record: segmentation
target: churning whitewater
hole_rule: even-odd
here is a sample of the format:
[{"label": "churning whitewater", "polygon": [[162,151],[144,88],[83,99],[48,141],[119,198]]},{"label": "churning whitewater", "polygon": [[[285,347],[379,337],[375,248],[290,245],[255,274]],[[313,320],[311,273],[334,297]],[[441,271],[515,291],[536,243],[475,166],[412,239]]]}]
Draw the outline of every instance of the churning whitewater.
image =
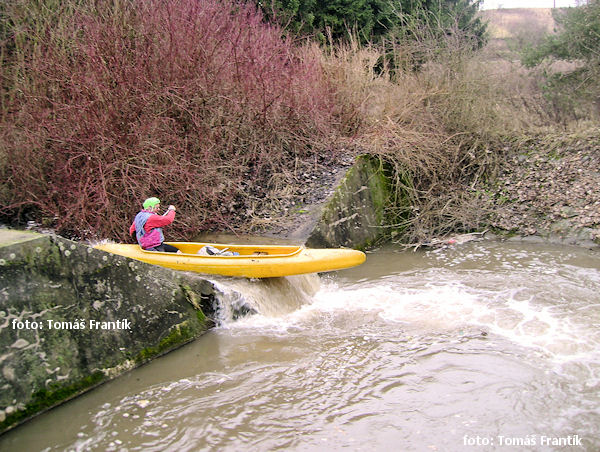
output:
[{"label": "churning whitewater", "polygon": [[371,253],[363,266],[320,277],[313,275],[262,281],[221,278],[215,281],[223,295],[218,327],[197,341],[38,418],[0,438],[1,450],[213,450],[236,451],[241,449],[317,451],[324,450],[451,450],[455,451],[498,450],[599,450],[600,441],[600,257],[597,252],[574,248],[516,243],[482,242],[414,253],[387,247]]}]

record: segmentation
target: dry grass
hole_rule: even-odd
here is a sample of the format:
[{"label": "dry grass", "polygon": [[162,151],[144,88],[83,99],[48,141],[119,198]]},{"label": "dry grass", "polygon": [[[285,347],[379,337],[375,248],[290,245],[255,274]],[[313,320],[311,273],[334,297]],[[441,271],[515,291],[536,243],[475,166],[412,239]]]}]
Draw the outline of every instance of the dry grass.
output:
[{"label": "dry grass", "polygon": [[[223,32],[201,25],[208,40],[200,46],[191,41],[202,37],[180,22],[180,45],[157,49],[148,59],[138,50],[163,41],[151,38],[161,26],[147,26],[148,39],[128,45],[137,34],[124,33],[121,39],[88,39],[78,53],[70,55],[76,64],[63,64],[50,53],[33,58],[25,74],[43,75],[9,92],[32,94],[5,98],[4,123],[0,130],[0,154],[12,155],[11,192],[1,196],[12,197],[13,210],[25,206],[43,208],[41,215],[95,234],[117,237],[125,232],[133,205],[148,194],[157,194],[188,211],[176,233],[180,238],[201,227],[236,227],[250,218],[256,223],[267,222],[268,211],[291,208],[315,179],[321,180],[320,168],[335,165],[342,149],[379,155],[394,167],[398,198],[389,207],[390,233],[403,229],[405,241],[413,243],[452,231],[470,231],[482,225],[480,199],[468,189],[495,169],[506,139],[553,125],[557,118],[541,93],[539,75],[524,70],[510,53],[508,57],[489,48],[477,54],[463,49],[455,42],[448,42],[443,53],[424,42],[395,47],[396,61],[410,61],[415,53],[434,56],[421,70],[380,68],[386,56],[376,47],[351,45],[322,48],[313,44],[293,49],[257,19],[257,27],[233,26],[231,42],[241,42],[237,32],[244,29],[250,44],[233,48],[231,55],[223,55]],[[506,33],[517,34],[523,19],[504,17]],[[129,75],[116,86],[132,86],[121,95],[111,87],[115,75]],[[146,74],[156,76],[148,90],[139,85]],[[34,88],[47,86],[39,103]],[[110,29],[111,21],[98,23],[99,30]],[[283,58],[274,58],[272,48],[280,48]],[[154,16],[142,14],[143,24]],[[80,215],[78,224],[68,216]],[[198,49],[214,51],[199,55]]]},{"label": "dry grass", "polygon": [[[491,62],[487,53],[472,53],[456,48],[425,65],[421,70],[378,71],[374,69],[383,56],[377,48],[348,46],[322,56],[322,65],[327,76],[335,86],[336,100],[343,114],[342,121],[349,141],[359,150],[379,155],[395,167],[396,184],[405,199],[390,207],[390,230],[404,227],[403,240],[413,243],[452,231],[469,231],[481,227],[485,210],[481,204],[485,201],[469,190],[477,181],[494,171],[503,150],[502,141],[529,131],[539,131],[554,124],[546,101],[539,88],[540,81],[537,75],[521,67],[519,63],[501,59]],[[399,48],[396,53],[411,52],[415,49]]]},{"label": "dry grass", "polygon": [[516,38],[524,33],[535,34],[551,33],[554,28],[554,20],[552,16],[552,9],[548,8],[512,8],[508,9],[486,10],[481,12],[482,17],[489,22],[488,30],[492,39],[503,39]]}]

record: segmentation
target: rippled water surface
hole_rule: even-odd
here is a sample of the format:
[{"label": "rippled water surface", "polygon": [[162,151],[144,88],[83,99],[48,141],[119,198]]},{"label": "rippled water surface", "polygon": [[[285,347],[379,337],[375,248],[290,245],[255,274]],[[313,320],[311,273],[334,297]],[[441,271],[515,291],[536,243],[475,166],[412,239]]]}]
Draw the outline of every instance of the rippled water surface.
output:
[{"label": "rippled water surface", "polygon": [[324,450],[404,451],[521,450],[600,450],[600,257],[597,252],[573,248],[487,242],[415,253],[386,248],[370,254],[364,266],[323,277],[299,277],[266,282],[222,280],[216,282],[233,300],[240,290],[260,314],[233,321],[227,318],[228,307],[223,308],[224,324],[193,343],[43,415],[0,438],[0,450],[131,450],[155,451]]}]

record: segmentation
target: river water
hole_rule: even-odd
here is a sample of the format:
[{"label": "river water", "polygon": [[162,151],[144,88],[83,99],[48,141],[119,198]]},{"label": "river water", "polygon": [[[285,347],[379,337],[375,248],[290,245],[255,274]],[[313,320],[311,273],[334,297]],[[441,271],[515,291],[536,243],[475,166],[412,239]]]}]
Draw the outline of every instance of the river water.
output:
[{"label": "river water", "polygon": [[363,266],[320,277],[304,276],[266,282],[225,279],[216,282],[237,303],[235,291],[243,291],[246,301],[261,313],[232,321],[226,304],[222,311],[222,324],[198,340],[63,405],[0,437],[1,451],[71,450],[186,451],[209,450],[379,451],[600,450],[600,253],[584,249],[520,243],[478,242],[455,247],[412,253],[389,247],[372,252]]}]

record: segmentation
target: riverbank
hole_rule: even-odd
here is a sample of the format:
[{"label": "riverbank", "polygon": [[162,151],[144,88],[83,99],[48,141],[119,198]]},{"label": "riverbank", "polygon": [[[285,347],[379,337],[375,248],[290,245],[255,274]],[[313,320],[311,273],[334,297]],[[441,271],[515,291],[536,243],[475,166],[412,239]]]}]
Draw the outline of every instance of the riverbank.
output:
[{"label": "riverbank", "polygon": [[491,229],[503,235],[517,235],[525,237],[535,237],[554,242],[592,247],[600,245],[600,148],[597,136],[599,131],[594,129],[581,134],[560,134],[542,135],[507,143],[502,161],[498,165],[498,173],[488,181],[477,184],[474,191],[484,200],[487,223]]},{"label": "riverbank", "polygon": [[[451,235],[488,231],[500,237],[513,237],[588,247],[600,247],[600,174],[600,148],[597,129],[590,129],[582,133],[551,133],[504,140],[495,151],[498,160],[485,176],[474,182],[467,179],[462,187],[454,187],[455,191],[464,193],[463,202],[450,212],[439,212],[439,223],[448,220],[448,215],[469,221],[453,221],[461,226],[447,233]],[[348,197],[350,191],[360,193],[361,182],[344,188],[339,185],[356,165],[358,151],[347,152],[343,158],[316,163],[301,175],[304,182],[299,190],[263,204],[256,204],[256,208],[250,212],[240,212],[231,228],[220,231],[210,231],[209,236],[227,232],[228,240],[236,241],[236,236],[259,236],[288,243],[304,243],[320,222],[326,221],[322,216],[337,191]],[[358,200],[353,208],[351,201],[344,204],[345,217],[350,217],[356,213],[353,209],[361,209],[363,202]],[[387,228],[382,218],[375,227],[381,230],[380,239],[391,238],[392,228]],[[422,239],[418,244],[443,243],[445,238],[433,234]],[[27,228],[44,233],[55,233],[32,222]],[[393,238],[396,243],[415,246],[398,234]],[[413,205],[412,210],[418,214],[420,205]],[[360,243],[345,246],[364,246]]]},{"label": "riverbank", "polygon": [[[455,220],[459,227],[449,232],[449,235],[488,231],[488,237],[494,234],[500,238],[511,238],[587,247],[600,247],[600,177],[600,147],[597,129],[592,128],[580,133],[547,133],[507,139],[498,145],[503,148],[494,150],[497,160],[484,176],[474,182],[467,179],[462,187],[455,187],[456,191],[467,194],[453,212],[439,212],[439,223],[447,221],[449,215],[468,220],[463,222]],[[270,220],[260,223],[260,229],[251,221],[241,225],[241,230],[287,239],[301,237],[307,228],[315,225],[319,215],[349,166],[338,166],[321,173],[329,176],[324,178],[312,173],[303,189],[303,197],[294,209],[283,209],[262,215]],[[444,238],[433,235],[418,243],[444,243]],[[394,239],[395,243],[413,245],[399,234]],[[419,205],[413,205],[413,211],[419,213]],[[353,157],[349,156],[346,161],[350,162]]]}]

